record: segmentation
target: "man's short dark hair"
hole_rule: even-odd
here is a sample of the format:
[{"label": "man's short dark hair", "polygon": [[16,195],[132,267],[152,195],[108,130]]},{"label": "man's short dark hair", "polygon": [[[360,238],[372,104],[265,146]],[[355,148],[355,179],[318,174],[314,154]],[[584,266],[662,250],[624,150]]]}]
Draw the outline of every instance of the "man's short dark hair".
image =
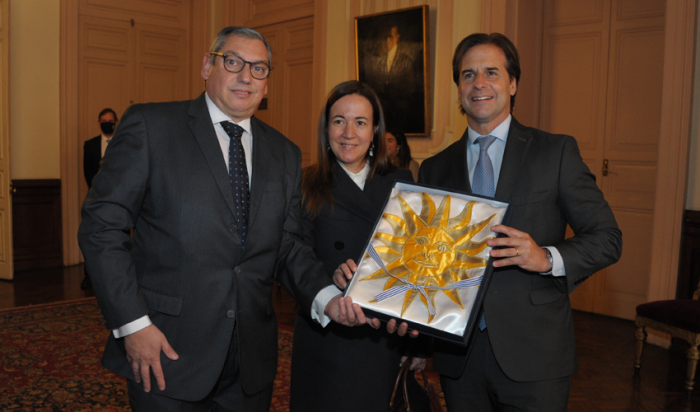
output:
[{"label": "man's short dark hair", "polygon": [[236,36],[254,40],[259,40],[263,42],[266,48],[268,55],[268,60],[267,64],[271,67],[271,48],[264,36],[255,30],[246,27],[236,26],[229,26],[220,30],[215,39],[210,49],[210,52],[219,52],[223,47],[230,36]]},{"label": "man's short dark hair", "polygon": [[[462,40],[457,47],[455,51],[452,63],[453,67],[453,80],[459,87],[459,82],[462,59],[472,47],[480,45],[494,45],[500,48],[503,52],[506,58],[506,69],[511,80],[516,79],[516,87],[519,82],[521,71],[519,63],[519,57],[517,49],[513,43],[504,35],[500,33],[493,33],[489,34],[483,33],[474,33]],[[515,102],[515,95],[513,95],[510,102],[512,112]]]},{"label": "man's short dark hair", "polygon": [[115,111],[110,108],[105,108],[100,112],[98,116],[98,120],[100,120],[102,116],[108,113],[112,113],[114,117],[115,121],[118,121],[118,117]]}]

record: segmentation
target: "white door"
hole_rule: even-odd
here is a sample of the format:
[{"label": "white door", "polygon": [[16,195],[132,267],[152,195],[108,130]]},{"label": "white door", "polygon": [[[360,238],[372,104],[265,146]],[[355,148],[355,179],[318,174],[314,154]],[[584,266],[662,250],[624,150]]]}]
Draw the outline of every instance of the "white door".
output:
[{"label": "white door", "polygon": [[664,44],[665,1],[600,0],[583,2],[576,0],[548,0],[545,4],[540,127],[548,132],[570,134],[576,137],[584,160],[594,174],[615,215],[623,235],[623,253],[620,262],[596,274],[577,289],[571,296],[573,308],[633,320],[637,304],[646,302],[650,276],[651,246],[661,114],[661,104]]}]

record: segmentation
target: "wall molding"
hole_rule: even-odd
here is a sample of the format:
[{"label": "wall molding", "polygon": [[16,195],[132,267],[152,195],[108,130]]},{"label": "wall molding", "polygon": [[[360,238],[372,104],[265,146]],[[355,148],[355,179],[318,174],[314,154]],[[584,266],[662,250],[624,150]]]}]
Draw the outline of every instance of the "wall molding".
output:
[{"label": "wall molding", "polygon": [[24,179],[12,181],[13,191],[12,201],[13,210],[14,267],[16,272],[23,270],[63,266],[63,243],[61,217],[61,179]]},{"label": "wall molding", "polygon": [[185,52],[192,60],[183,64],[183,69],[188,71],[187,98],[194,98],[204,90],[204,82],[200,75],[202,59],[208,49],[211,40],[210,25],[211,10],[209,1],[205,2],[186,0],[168,3],[165,9],[160,10],[149,2],[130,0],[115,5],[104,0],[91,0],[87,3],[82,0],[60,0],[60,68],[59,79],[60,121],[60,160],[62,191],[63,253],[63,265],[77,265],[82,259],[77,239],[77,233],[80,222],[80,211],[84,195],[84,180],[82,172],[82,152],[83,142],[80,137],[80,129],[79,96],[80,84],[78,76],[80,63],[79,48],[79,23],[80,15],[93,16],[97,15],[104,18],[119,17],[140,16],[139,23],[172,29],[177,28],[186,31],[188,48]]},{"label": "wall molding", "polygon": [[690,140],[693,71],[695,44],[696,1],[691,0],[666,1],[666,18],[665,31],[663,90],[658,162],[657,166],[659,171],[656,184],[655,214],[652,236],[652,247],[651,272],[647,298],[648,302],[675,298],[686,190],[688,161],[687,152]]},{"label": "wall molding", "polygon": [[61,178],[63,185],[62,201],[63,241],[63,265],[70,265],[79,264],[81,257],[77,237],[77,232],[80,222],[80,209],[82,201],[80,197],[81,172],[80,168],[82,160],[79,155],[81,147],[78,141],[79,128],[78,97],[78,40],[79,32],[78,15],[79,7],[78,0],[62,0],[60,7],[60,71],[59,75],[60,123]]}]

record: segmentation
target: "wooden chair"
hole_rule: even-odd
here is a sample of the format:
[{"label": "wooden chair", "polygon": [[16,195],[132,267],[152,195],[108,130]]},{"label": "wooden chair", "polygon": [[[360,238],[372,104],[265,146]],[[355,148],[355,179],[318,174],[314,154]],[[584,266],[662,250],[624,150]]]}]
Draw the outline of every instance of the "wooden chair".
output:
[{"label": "wooden chair", "polygon": [[693,390],[695,373],[700,355],[698,348],[700,341],[700,282],[692,299],[681,299],[649,302],[637,306],[635,323],[637,327],[636,334],[636,357],[634,366],[637,373],[641,367],[641,359],[644,343],[647,336],[645,329],[647,327],[669,334],[674,337],[684,339],[689,342],[690,347],[686,353],[688,360],[686,384],[685,389],[689,392]]}]

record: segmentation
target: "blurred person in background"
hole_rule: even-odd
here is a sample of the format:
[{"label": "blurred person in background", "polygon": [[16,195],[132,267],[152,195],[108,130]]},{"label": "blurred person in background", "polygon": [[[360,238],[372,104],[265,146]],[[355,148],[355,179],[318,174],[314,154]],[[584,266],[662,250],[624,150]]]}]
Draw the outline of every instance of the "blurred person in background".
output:
[{"label": "blurred person in background", "polygon": [[387,147],[387,154],[392,163],[398,167],[410,170],[413,176],[413,180],[417,181],[418,177],[419,165],[411,156],[410,146],[408,144],[407,139],[404,133],[397,130],[388,130],[385,135]]}]

